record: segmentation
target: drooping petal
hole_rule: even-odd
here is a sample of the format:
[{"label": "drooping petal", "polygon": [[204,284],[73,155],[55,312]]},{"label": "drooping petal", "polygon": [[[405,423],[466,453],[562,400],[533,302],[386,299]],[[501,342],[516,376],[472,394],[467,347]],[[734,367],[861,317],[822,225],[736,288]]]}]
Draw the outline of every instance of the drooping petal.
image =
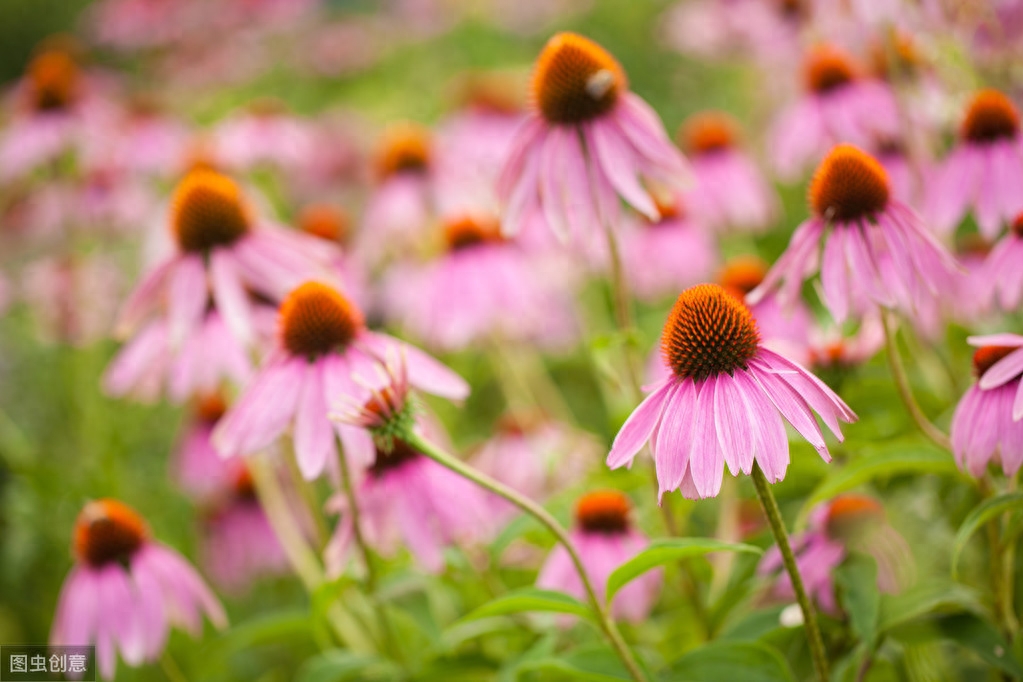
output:
[{"label": "drooping petal", "polygon": [[612,469],[616,469],[631,462],[634,457],[651,437],[655,427],[660,419],[663,405],[672,388],[672,380],[668,379],[653,387],[651,392],[632,413],[623,425],[615,438],[607,458],[607,465]]},{"label": "drooping petal", "polygon": [[323,472],[327,465],[337,455],[334,437],[334,430],[328,417],[328,407],[324,389],[323,360],[307,364],[295,416],[294,440],[295,456],[301,472],[307,480],[313,480]]}]

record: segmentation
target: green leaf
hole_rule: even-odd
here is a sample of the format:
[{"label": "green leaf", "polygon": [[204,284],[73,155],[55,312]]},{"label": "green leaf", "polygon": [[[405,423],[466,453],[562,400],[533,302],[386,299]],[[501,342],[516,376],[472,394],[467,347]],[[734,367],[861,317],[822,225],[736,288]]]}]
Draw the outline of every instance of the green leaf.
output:
[{"label": "green leaf", "polygon": [[660,677],[666,682],[684,681],[689,682],[718,682],[729,680],[748,682],[794,682],[794,676],[786,661],[777,650],[765,644],[756,642],[713,642],[686,653],[674,662]]},{"label": "green leaf", "polygon": [[584,604],[572,597],[561,592],[528,588],[524,588],[500,596],[478,608],[461,619],[461,622],[477,619],[533,611],[563,613],[575,615],[591,619],[594,617],[592,611]]},{"label": "green leaf", "polygon": [[608,579],[606,597],[608,601],[625,585],[640,575],[656,567],[690,557],[720,551],[731,551],[761,554],[761,549],[751,545],[725,542],[709,538],[666,538],[653,541],[648,548],[617,568]]},{"label": "green leaf", "polygon": [[1023,678],[1023,667],[1015,657],[1012,647],[1002,636],[995,627],[975,614],[969,613],[960,613],[941,618],[938,622],[938,627],[943,635],[975,653],[988,664],[998,668],[1018,679]]},{"label": "green leaf", "polygon": [[386,680],[394,678],[396,671],[394,664],[374,656],[361,655],[341,650],[331,650],[323,653],[307,660],[299,669],[295,677],[295,682],[345,682],[351,680],[365,681],[372,680]]},{"label": "green leaf", "polygon": [[996,518],[1005,512],[1019,508],[1023,508],[1023,492],[1013,492],[990,498],[984,501],[972,510],[964,520],[957,533],[952,548],[952,573],[955,579],[958,575],[958,562],[961,554],[970,538],[983,524]]},{"label": "green leaf", "polygon": [[877,586],[877,565],[873,558],[862,554],[853,554],[835,571],[836,582],[844,592],[843,604],[849,615],[853,632],[868,646],[872,646],[875,640],[880,614],[880,596]]},{"label": "green leaf", "polygon": [[918,586],[899,595],[882,595],[878,632],[882,633],[920,617],[939,611],[946,612],[951,611],[955,612],[968,611],[979,613],[983,612],[983,608],[977,595],[973,590],[957,583],[940,582]]},{"label": "green leaf", "polygon": [[961,475],[952,458],[947,452],[920,442],[899,443],[895,442],[880,450],[865,449],[864,454],[850,460],[845,466],[836,469],[821,482],[809,497],[800,512],[796,527],[802,527],[811,510],[819,503],[877,478],[910,473],[930,473],[953,476]]},{"label": "green leaf", "polygon": [[614,652],[605,647],[594,647],[579,650],[570,654],[522,662],[517,667],[517,673],[530,672],[539,672],[558,673],[571,679],[592,682],[619,682],[633,679]]}]

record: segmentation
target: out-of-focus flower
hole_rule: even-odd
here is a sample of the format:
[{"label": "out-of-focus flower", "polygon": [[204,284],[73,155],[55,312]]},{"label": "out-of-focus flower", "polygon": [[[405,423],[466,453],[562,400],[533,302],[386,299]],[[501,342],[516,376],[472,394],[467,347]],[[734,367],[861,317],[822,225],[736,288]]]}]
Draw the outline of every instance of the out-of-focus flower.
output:
[{"label": "out-of-focus flower", "polygon": [[407,122],[393,124],[385,130],[378,143],[375,161],[376,185],[367,203],[362,227],[359,232],[357,250],[366,261],[375,263],[397,254],[404,254],[426,237],[428,224],[435,211],[432,194],[433,145],[429,131],[421,125]]},{"label": "out-of-focus flower", "polygon": [[109,158],[109,162],[114,168],[144,173],[163,178],[171,178],[184,167],[192,133],[185,124],[162,111],[155,102],[147,98],[139,96],[129,102],[117,125],[116,134],[112,134],[107,144],[110,148],[100,152]]},{"label": "out-of-focus flower", "polygon": [[310,480],[318,476],[337,458],[335,429],[345,448],[345,455],[354,466],[366,466],[373,461],[373,444],[367,431],[340,423],[333,427],[328,417],[328,405],[344,396],[359,398],[368,390],[356,382],[356,376],[368,381],[391,353],[401,353],[407,362],[409,382],[425,392],[457,400],[468,396],[469,386],[461,377],[425,353],[384,334],[372,332],[366,328],[361,311],[348,298],[331,286],[320,282],[308,281],[294,289],[281,305],[277,339],[259,372],[214,431],[214,444],[226,456],[238,453],[248,454],[267,447],[292,424],[296,459],[304,476]]},{"label": "out-of-focus flower", "polygon": [[1023,298],[1023,268],[1019,267],[1023,259],[1023,213],[1019,213],[1016,217],[1009,232],[995,245],[981,270],[989,294],[981,300],[990,300],[994,296],[1004,311],[1015,311]]},{"label": "out-of-focus flower", "polygon": [[1023,184],[1023,146],[1021,142],[1019,113],[1015,104],[1002,92],[988,89],[977,92],[971,100],[959,131],[959,142],[944,161],[931,184],[928,199],[928,216],[939,231],[945,233],[954,230],[967,211],[972,210],[981,234],[989,240],[996,238],[1005,223],[1010,223],[1023,208],[1023,195],[1018,190]]},{"label": "out-of-focus flower", "polygon": [[953,452],[960,468],[978,478],[982,476],[990,461],[1000,462],[1006,476],[1015,476],[1023,463],[1023,383],[1020,379],[1023,372],[1023,336],[1003,333],[994,335],[969,337],[967,342],[978,348],[974,355],[973,362],[978,381],[965,392],[953,415],[950,434]]},{"label": "out-of-focus flower", "polygon": [[651,442],[660,495],[678,488],[688,499],[715,497],[720,489],[725,463],[733,475],[751,472],[755,460],[771,482],[783,480],[789,461],[789,449],[782,416],[827,460],[831,458],[813,412],[818,413],[826,425],[841,440],[839,421],[855,422],[856,416],[834,392],[801,366],[762,346],[758,327],[749,309],[719,285],[701,284],[680,293],[662,334],[661,349],[670,374],[651,388],[651,392],[632,414],[616,436],[606,463],[613,469],[629,464],[647,441]]},{"label": "out-of-focus flower", "polygon": [[679,151],[671,144],[656,114],[643,100],[629,91],[625,73],[613,56],[591,40],[572,33],[558,33],[547,42],[536,63],[532,83],[532,101],[534,106],[514,143],[498,184],[498,195],[503,205],[502,228],[508,235],[520,231],[525,223],[541,215],[549,228],[562,239],[592,237],[596,226],[616,226],[620,197],[652,221],[661,217],[645,182],[681,191],[688,177],[688,168]]},{"label": "out-of-focus flower", "polygon": [[104,338],[116,313],[116,301],[123,286],[123,281],[117,264],[105,256],[98,255],[83,257],[44,257],[28,265],[22,274],[20,295],[33,313],[40,337],[47,341],[83,346]]},{"label": "out-of-focus flower", "polygon": [[575,339],[577,332],[576,317],[571,296],[544,269],[541,261],[516,242],[502,237],[496,220],[467,215],[447,220],[444,226],[444,253],[433,261],[422,265],[394,265],[389,271],[383,294],[384,309],[431,347],[449,350],[462,349],[472,344],[495,339],[530,342],[548,348],[566,347]]},{"label": "out-of-focus flower", "polygon": [[681,52],[707,58],[720,58],[732,53],[750,53],[759,60],[774,64],[790,62],[796,59],[801,42],[800,35],[810,24],[812,2],[807,0],[689,0],[676,3],[666,13],[663,23],[664,38],[669,45]]},{"label": "out-of-focus flower", "polygon": [[656,198],[660,218],[653,222],[645,218],[629,219],[619,234],[623,269],[631,291],[641,300],[654,301],[707,279],[718,259],[716,246],[703,224],[691,216],[689,202],[674,194]]},{"label": "out-of-focus flower", "polygon": [[175,253],[163,259],[145,275],[122,309],[118,328],[121,335],[126,335],[164,306],[172,348],[182,342],[201,322],[210,298],[231,331],[245,344],[253,343],[253,307],[246,290],[255,292],[275,301],[305,279],[319,275],[329,278],[328,263],[335,249],[326,243],[278,226],[257,215],[234,180],[213,170],[199,168],[190,172],[177,186],[172,202],[168,224],[176,246]]},{"label": "out-of-focus flower", "polygon": [[[813,600],[828,614],[837,616],[840,612],[835,593],[834,572],[845,560],[850,550],[862,551],[874,557],[878,568],[877,581],[879,589],[888,593],[898,591],[912,567],[912,559],[904,539],[885,522],[884,510],[879,502],[868,496],[856,494],[846,494],[815,507],[810,517],[807,531],[794,535],[791,541],[797,565],[807,591]],[[757,570],[762,575],[779,574],[771,590],[776,598],[792,600],[795,596],[789,575],[782,568],[781,551],[775,546],[766,552]]]},{"label": "out-of-focus flower", "polygon": [[274,98],[253,101],[244,111],[238,112],[219,123],[212,132],[212,142],[216,156],[233,172],[250,171],[262,165],[281,169],[285,173],[294,173],[300,171],[311,156],[317,142],[314,128],[310,123],[288,113],[284,104]]},{"label": "out-of-focus flower", "polygon": [[[578,553],[598,596],[605,593],[608,579],[614,570],[650,545],[648,538],[633,526],[629,518],[632,506],[628,498],[618,491],[608,490],[591,492],[578,499],[575,512],[575,524],[568,534]],[[632,622],[640,622],[650,614],[663,584],[663,572],[659,569],[643,574],[620,590],[610,607],[614,616]],[[552,551],[538,575],[536,585],[541,588],[561,591],[581,599],[586,599],[586,593],[574,564],[566,549],[560,543]]]},{"label": "out-of-focus flower", "polygon": [[[956,256],[965,273],[951,292],[951,296],[945,300],[948,316],[957,322],[966,325],[973,324],[991,314],[996,299],[994,282],[990,276],[995,264],[989,261],[992,250],[991,244],[976,233],[957,239]],[[1006,240],[1013,239],[1008,234]],[[1019,284],[1023,288],[1023,279]],[[1011,250],[1006,245],[1005,250]],[[1010,234],[1015,234],[1015,229]]]},{"label": "out-of-focus flower", "polygon": [[781,177],[791,180],[798,178],[806,167],[822,158],[834,144],[845,142],[867,147],[876,138],[897,138],[901,129],[896,100],[888,85],[865,74],[849,55],[834,46],[823,44],[809,50],[804,65],[804,96],[780,114],[771,131],[770,158]]},{"label": "out-of-focus flower", "polygon": [[[938,242],[915,212],[892,196],[886,171],[873,157],[852,145],[842,144],[833,148],[816,171],[808,194],[813,216],[797,228],[787,248],[750,299],[754,303],[777,286],[780,303],[785,307],[798,299],[802,283],[819,269],[824,303],[836,321],[841,323],[851,316],[860,317],[881,308],[898,308],[910,314],[946,291],[958,273],[958,265]],[[823,241],[823,257],[819,256]]]},{"label": "out-of-focus flower", "polygon": [[70,46],[55,43],[37,53],[28,66],[26,74],[13,92],[11,105],[13,110],[0,137],[0,179],[8,181],[26,174],[46,163],[54,161],[67,152],[78,152],[108,131],[115,109],[102,92],[102,87],[91,77],[82,72]]},{"label": "out-of-focus flower", "polygon": [[369,285],[362,264],[348,252],[347,247],[353,242],[351,218],[346,211],[336,205],[327,203],[316,203],[306,205],[297,216],[296,225],[303,233],[313,236],[339,247],[332,260],[331,264],[345,294],[352,298],[360,307],[366,307],[370,304]]},{"label": "out-of-focus flower", "polygon": [[256,579],[266,576],[287,574],[289,562],[266,515],[257,498],[252,478],[245,465],[241,463],[228,490],[206,514],[202,521],[202,565],[217,586],[235,594],[243,593]]},{"label": "out-of-focus flower", "polygon": [[843,334],[841,328],[834,326],[823,328],[816,326],[810,330],[808,342],[810,355],[810,363],[815,370],[830,369],[843,369],[860,365],[874,356],[884,346],[884,330],[879,316],[869,316],[864,318],[855,334],[848,336]]},{"label": "out-of-focus flower", "polygon": [[211,441],[213,429],[227,411],[227,403],[222,392],[216,391],[197,396],[191,407],[191,413],[183,434],[175,450],[172,462],[172,475],[178,485],[191,497],[202,502],[208,502],[231,487],[243,466],[239,460],[221,457],[216,451]]},{"label": "out-of-focus flower", "polygon": [[53,645],[95,645],[98,670],[104,678],[114,678],[117,652],[130,667],[157,660],[163,651],[171,627],[180,627],[195,637],[201,634],[203,613],[218,629],[227,625],[223,608],[190,564],[174,550],[152,539],[148,526],[134,510],[116,500],[103,499],[87,503],[76,521],[73,546],[75,564],[61,590],[50,638]]},{"label": "out-of-focus flower", "polygon": [[690,159],[695,180],[692,188],[684,194],[686,203],[701,223],[720,231],[735,230],[763,231],[768,228],[778,212],[778,203],[776,195],[753,161],[739,146],[739,126],[730,115],[720,112],[707,111],[693,116],[679,129],[679,143]]}]

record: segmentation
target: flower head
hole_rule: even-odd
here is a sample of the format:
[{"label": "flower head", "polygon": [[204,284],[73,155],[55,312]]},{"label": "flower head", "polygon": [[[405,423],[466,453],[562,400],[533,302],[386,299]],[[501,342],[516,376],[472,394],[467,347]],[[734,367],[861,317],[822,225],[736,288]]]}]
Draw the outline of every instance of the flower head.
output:
[{"label": "flower head", "polygon": [[223,174],[206,168],[198,168],[187,174],[177,187],[171,202],[171,227],[179,248],[185,252],[207,253],[215,247],[230,246],[249,231],[251,221],[239,187],[235,181]]},{"label": "flower head", "polygon": [[627,89],[627,79],[621,66],[613,56],[597,43],[580,35],[566,32],[557,34],[549,40],[537,59],[532,82],[532,96],[537,107],[545,119],[552,124],[579,124],[606,114],[616,103],[621,92]]},{"label": "flower head", "polygon": [[740,471],[749,474],[755,460],[772,482],[782,480],[788,464],[788,446],[781,416],[809,441],[826,461],[831,459],[813,412],[818,413],[832,432],[841,439],[838,421],[854,422],[855,416],[842,400],[807,370],[761,345],[758,326],[748,308],[719,285],[705,284],[688,289],[679,296],[662,332],[662,357],[668,371],[620,429],[606,461],[612,469],[629,464],[645,443],[650,440],[661,494],[678,488],[689,498],[713,497],[719,492],[725,463],[734,476]]},{"label": "flower head", "polygon": [[80,76],[77,63],[69,51],[62,49],[49,49],[41,52],[33,58],[28,67],[27,74],[31,100],[35,109],[39,111],[64,110],[73,102],[77,94]]},{"label": "flower head", "polygon": [[219,628],[227,623],[222,607],[192,567],[176,552],[152,539],[150,528],[136,511],[116,499],[102,499],[87,503],[75,523],[72,547],[76,564],[66,580],[60,596],[51,634],[51,642],[56,645],[95,645],[99,671],[104,678],[113,678],[118,650],[127,664],[135,666],[158,659],[163,650],[171,627],[182,627],[195,637],[201,633],[203,612]]}]

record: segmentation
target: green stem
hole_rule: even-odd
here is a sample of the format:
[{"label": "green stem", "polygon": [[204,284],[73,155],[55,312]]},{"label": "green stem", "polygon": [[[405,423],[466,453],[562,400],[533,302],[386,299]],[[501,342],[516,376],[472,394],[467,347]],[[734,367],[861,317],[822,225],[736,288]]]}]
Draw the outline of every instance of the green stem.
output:
[{"label": "green stem", "polygon": [[413,431],[405,436],[404,440],[412,447],[431,459],[508,501],[537,520],[552,533],[567,551],[581,580],[591,606],[598,618],[598,624],[614,650],[636,682],[647,682],[647,678],[618,629],[604,601],[598,597],[577,550],[566,531],[556,519],[539,504],[462,462]]},{"label": "green stem", "polygon": [[809,646],[814,665],[820,682],[828,682],[829,676],[827,656],[820,631],[815,609],[806,592],[789,540],[780,512],[768,482],[758,463],[754,462],[752,473],[752,479],[773,534],[781,553],[784,565],[788,574],[802,612]]},{"label": "green stem", "polygon": [[612,298],[616,323],[623,337],[624,347],[624,358],[629,383],[634,399],[638,400],[642,394],[639,363],[634,352],[633,341],[636,331],[634,322],[630,296],[622,262],[618,243],[612,227],[608,224],[605,229],[611,268],[611,276]]},{"label": "green stem", "polygon": [[951,445],[949,437],[932,423],[923,412],[912,393],[907,374],[897,347],[895,333],[886,314],[882,313],[881,318],[885,336],[887,358],[899,395],[917,426],[926,437],[939,447],[951,451]]},{"label": "green stem", "polygon": [[383,606],[379,600],[377,592],[378,583],[376,569],[372,555],[363,535],[359,510],[351,475],[346,456],[342,453],[339,457],[343,489],[347,500],[349,513],[355,542],[359,549],[362,556],[366,571],[366,589],[377,615],[381,632],[387,649],[400,660],[400,649],[395,638]]},{"label": "green stem", "polygon": [[161,657],[160,662],[161,668],[170,682],[188,682],[188,678],[177,664],[173,657],[166,648]]}]

